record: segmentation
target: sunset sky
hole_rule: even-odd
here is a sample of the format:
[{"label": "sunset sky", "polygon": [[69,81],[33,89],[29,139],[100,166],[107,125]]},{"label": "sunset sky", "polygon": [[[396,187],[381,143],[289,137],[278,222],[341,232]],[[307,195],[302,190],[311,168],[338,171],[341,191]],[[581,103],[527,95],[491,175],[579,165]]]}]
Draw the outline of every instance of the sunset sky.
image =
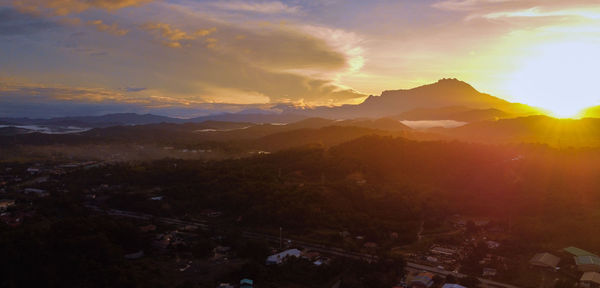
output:
[{"label": "sunset sky", "polygon": [[314,0],[278,1],[120,0],[0,0],[0,117],[44,117],[101,114],[119,112],[153,113],[181,117],[191,117],[216,112],[268,107],[278,103],[302,105],[336,105],[361,102],[368,94],[378,95],[384,90],[410,88],[448,77],[457,78],[471,84],[478,90],[512,101],[548,109],[558,116],[569,116],[586,107],[600,104],[600,95],[597,82],[600,68],[600,6],[597,0],[552,1],[472,0],[364,1]]}]

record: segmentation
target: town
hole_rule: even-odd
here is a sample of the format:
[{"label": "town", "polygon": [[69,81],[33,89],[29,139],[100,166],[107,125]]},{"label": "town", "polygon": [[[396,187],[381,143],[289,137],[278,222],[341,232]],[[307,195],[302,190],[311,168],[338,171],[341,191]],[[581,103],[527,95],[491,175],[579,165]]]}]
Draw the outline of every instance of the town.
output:
[{"label": "town", "polygon": [[[478,218],[449,214],[440,226],[430,227],[422,220],[412,243],[399,245],[402,231],[393,231],[375,241],[365,235],[343,228],[327,240],[317,238],[313,235],[302,235],[283,227],[273,230],[239,226],[241,216],[231,215],[215,207],[177,216],[159,214],[170,204],[161,186],[134,192],[136,201],[126,202],[132,207],[123,207],[121,191],[128,190],[127,184],[91,184],[99,181],[91,181],[75,197],[88,217],[107,217],[126,222],[132,227],[137,240],[135,245],[125,245],[121,257],[131,265],[158,267],[183,287],[195,287],[195,283],[201,283],[201,287],[366,287],[365,281],[377,281],[371,285],[379,288],[384,283],[394,283],[389,287],[448,288],[475,287],[597,287],[600,283],[600,257],[577,247],[548,251],[531,251],[523,255],[512,253],[515,244],[508,224],[487,218]],[[60,163],[25,163],[2,164],[0,209],[5,231],[21,228],[40,220],[39,209],[56,199],[71,195],[68,182],[71,176],[92,171],[110,177],[111,163],[84,161]]]}]

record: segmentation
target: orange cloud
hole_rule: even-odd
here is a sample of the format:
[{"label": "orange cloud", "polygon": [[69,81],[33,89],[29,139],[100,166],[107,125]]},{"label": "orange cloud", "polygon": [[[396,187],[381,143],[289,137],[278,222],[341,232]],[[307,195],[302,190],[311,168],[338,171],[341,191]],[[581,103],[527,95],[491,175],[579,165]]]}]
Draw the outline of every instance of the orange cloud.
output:
[{"label": "orange cloud", "polygon": [[106,24],[101,20],[94,20],[92,21],[88,21],[87,24],[90,25],[95,26],[98,31],[108,32],[115,35],[119,36],[123,36],[127,34],[130,30],[120,28],[116,23],[114,23],[110,25]]},{"label": "orange cloud", "polygon": [[221,1],[213,4],[213,6],[219,8],[219,9],[237,11],[250,12],[268,14],[283,13],[287,13],[292,14],[296,13],[301,9],[297,6],[289,6],[279,1],[265,2],[256,3],[258,2],[232,1]]},{"label": "orange cloud", "polygon": [[154,0],[14,0],[13,2],[14,6],[22,12],[28,13],[57,15],[62,16],[75,13],[79,13],[89,9],[94,8],[109,10],[115,10],[127,7],[141,5],[150,2]]},{"label": "orange cloud", "polygon": [[[166,23],[162,23],[148,23],[141,26],[143,30],[151,31],[158,37],[162,38],[163,42],[167,47],[176,48],[181,48],[184,41],[189,41],[193,40],[210,35],[216,31],[216,28],[205,29],[201,29],[194,31],[196,32],[189,33],[172,26]],[[207,44],[210,46],[215,44],[216,39],[212,38],[207,39]]]}]

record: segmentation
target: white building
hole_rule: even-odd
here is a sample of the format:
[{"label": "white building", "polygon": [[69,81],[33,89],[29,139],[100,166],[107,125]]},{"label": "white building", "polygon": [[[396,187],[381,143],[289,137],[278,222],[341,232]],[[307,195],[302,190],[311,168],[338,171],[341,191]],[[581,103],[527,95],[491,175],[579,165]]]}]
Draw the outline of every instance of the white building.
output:
[{"label": "white building", "polygon": [[289,249],[276,254],[272,255],[267,258],[266,263],[267,265],[276,264],[280,264],[288,257],[297,257],[297,258],[301,256],[301,251],[297,249]]}]

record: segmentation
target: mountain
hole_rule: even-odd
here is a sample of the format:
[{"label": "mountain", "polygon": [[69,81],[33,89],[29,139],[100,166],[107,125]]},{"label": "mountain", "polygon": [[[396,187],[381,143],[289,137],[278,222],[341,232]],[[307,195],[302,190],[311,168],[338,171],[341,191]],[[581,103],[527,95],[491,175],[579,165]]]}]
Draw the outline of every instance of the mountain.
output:
[{"label": "mountain", "polygon": [[305,108],[301,109],[293,107],[286,108],[285,112],[312,116],[339,119],[347,119],[361,117],[376,118],[397,116],[404,112],[416,109],[428,109],[459,106],[474,109],[496,109],[510,114],[525,115],[539,114],[535,108],[522,104],[510,102],[478,91],[465,82],[454,79],[442,79],[434,83],[410,89],[392,90],[385,91],[379,96],[369,96],[362,104],[352,105],[344,105],[337,107],[327,107]]},{"label": "mountain", "polygon": [[445,129],[436,129],[432,131],[460,140],[467,141],[494,143],[536,143],[547,144],[556,147],[596,147],[600,146],[600,118],[570,119],[558,119],[545,116],[537,115],[533,116],[506,119],[502,119],[495,121],[485,121],[467,124],[461,127]]},{"label": "mountain", "polygon": [[205,116],[188,119],[182,121],[189,122],[201,122],[209,120],[217,121],[236,122],[266,123],[289,123],[299,121],[308,117],[309,116],[304,115],[300,115],[295,113],[286,113],[282,114],[278,113],[272,113],[258,112],[254,110],[247,110],[236,113],[228,113]]},{"label": "mountain", "polygon": [[582,112],[582,116],[584,117],[593,118],[600,118],[600,105],[598,106],[589,107]]},{"label": "mountain", "polygon": [[14,118],[0,118],[0,124],[9,125],[32,125],[58,127],[66,127],[70,126],[77,127],[93,128],[114,126],[127,125],[139,125],[159,123],[181,123],[180,119],[150,114],[122,113],[117,113],[113,114],[108,114],[100,116],[88,116],[62,117],[46,119]]},{"label": "mountain", "polygon": [[394,117],[395,119],[416,121],[423,120],[451,120],[465,122],[475,122],[489,120],[494,120],[504,118],[509,118],[514,115],[505,112],[496,108],[476,109],[460,106],[447,106],[449,107],[433,108],[419,108],[404,112],[399,115]]}]

